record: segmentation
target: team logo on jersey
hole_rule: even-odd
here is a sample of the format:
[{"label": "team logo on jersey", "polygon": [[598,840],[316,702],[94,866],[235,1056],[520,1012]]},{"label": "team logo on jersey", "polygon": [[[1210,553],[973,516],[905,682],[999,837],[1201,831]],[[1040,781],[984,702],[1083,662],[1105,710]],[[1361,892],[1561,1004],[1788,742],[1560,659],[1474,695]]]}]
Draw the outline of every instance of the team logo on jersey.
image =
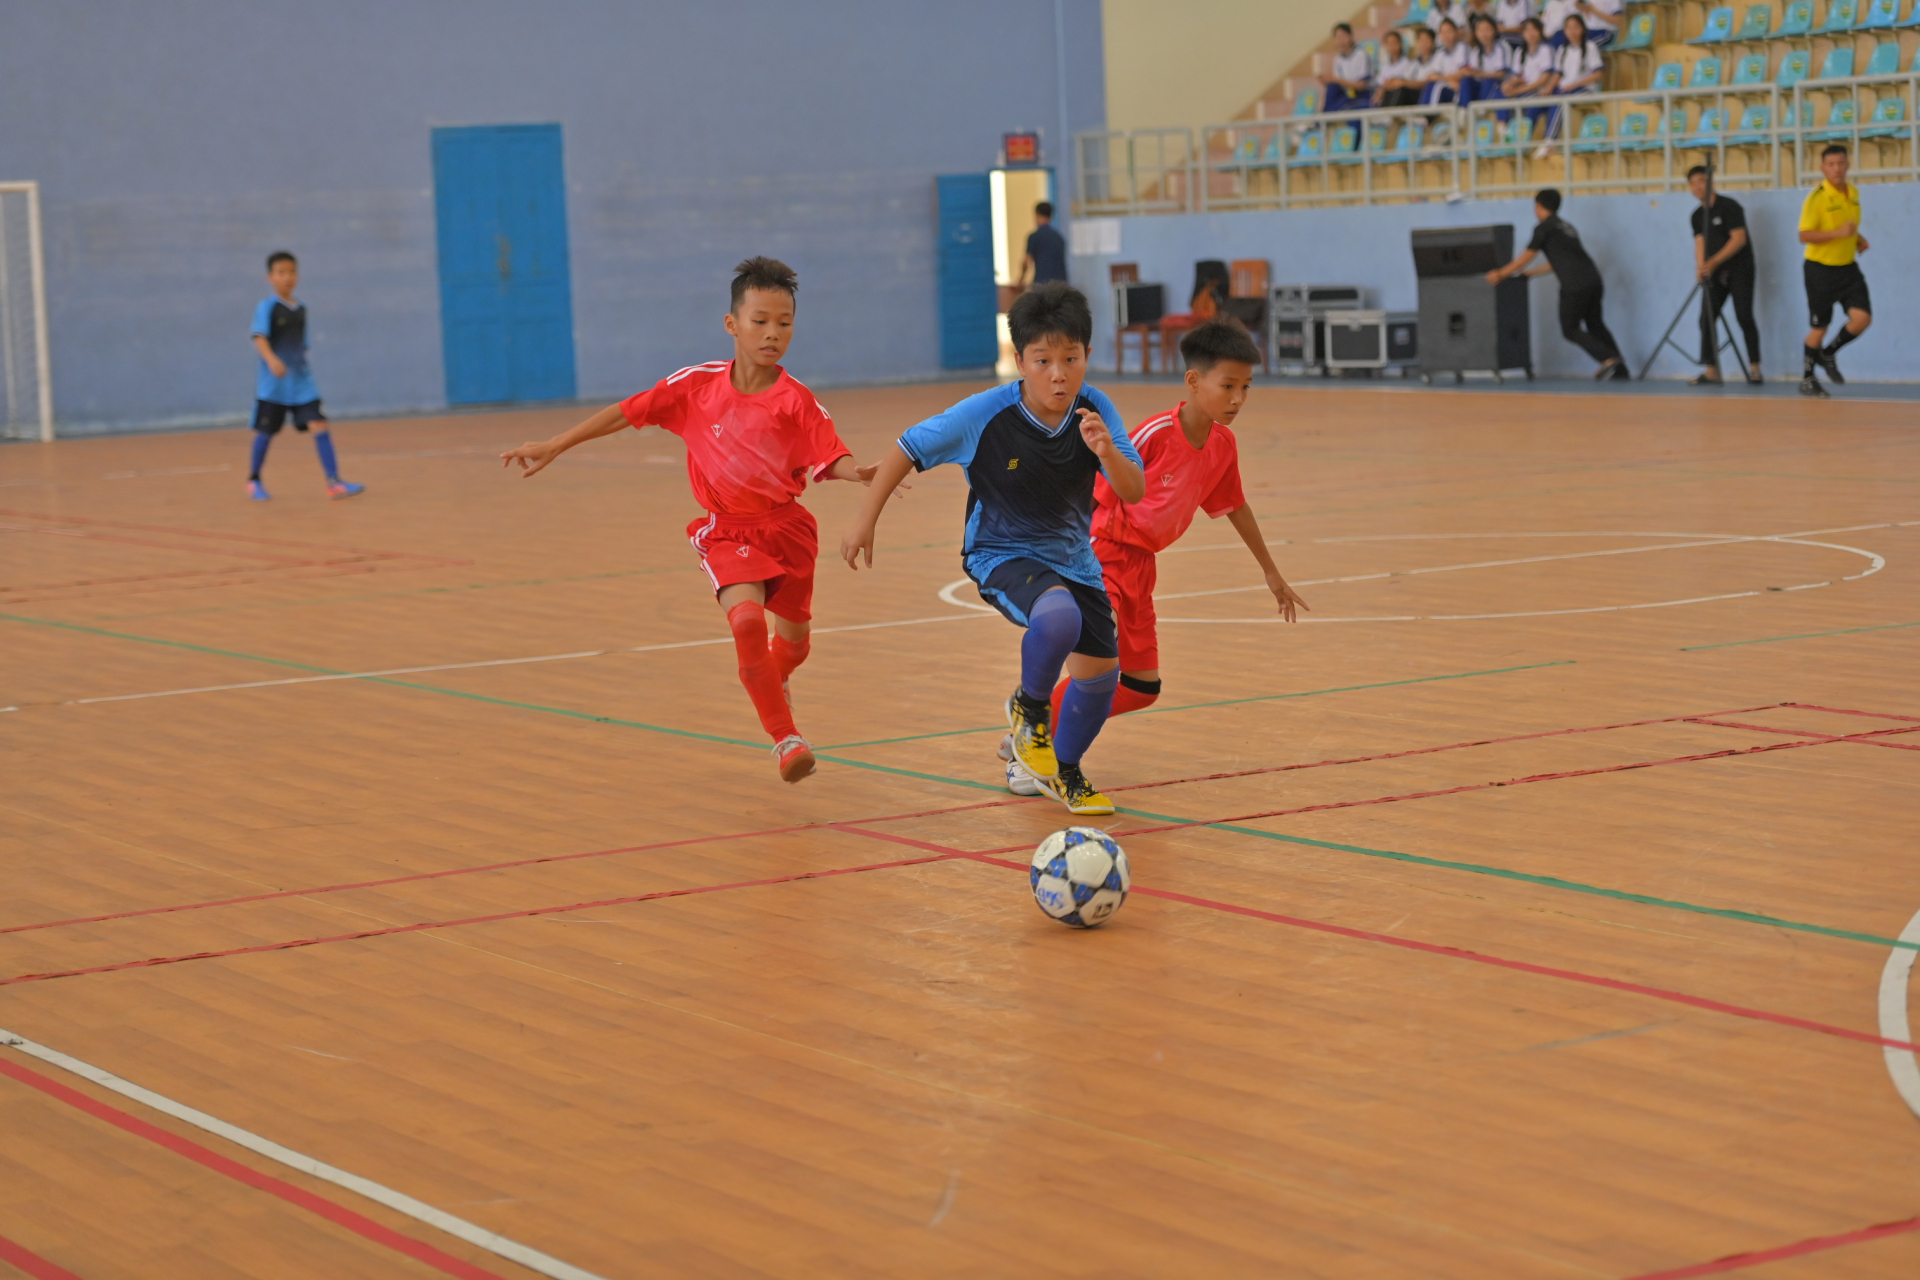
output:
[{"label": "team logo on jersey", "polygon": [[750,553],[750,549],[746,546],[741,546],[737,548],[737,554],[745,559]]},{"label": "team logo on jersey", "polygon": [[1176,481],[1176,473],[1169,472],[1163,474],[1163,486],[1170,487],[1174,485]]},{"label": "team logo on jersey", "polygon": [[722,425],[718,423],[712,424],[711,428],[717,439],[721,436],[723,429]]},{"label": "team logo on jersey", "polygon": [[1009,471],[1017,469],[1019,462],[1019,458],[1014,458],[1009,460],[1007,467]]}]

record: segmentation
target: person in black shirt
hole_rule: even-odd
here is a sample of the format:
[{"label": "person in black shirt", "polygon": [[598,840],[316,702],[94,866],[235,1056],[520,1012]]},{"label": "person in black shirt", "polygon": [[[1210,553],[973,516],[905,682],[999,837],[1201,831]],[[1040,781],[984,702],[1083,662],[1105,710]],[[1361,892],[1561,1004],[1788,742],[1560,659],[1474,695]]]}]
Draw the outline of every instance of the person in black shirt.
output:
[{"label": "person in black shirt", "polygon": [[1064,237],[1051,225],[1053,208],[1050,202],[1041,202],[1034,207],[1038,227],[1028,236],[1019,284],[1039,284],[1067,280],[1067,247]]},{"label": "person in black shirt", "polygon": [[1544,253],[1548,266],[1527,274],[1540,275],[1551,269],[1560,283],[1559,317],[1563,335],[1601,362],[1595,378],[1627,380],[1631,377],[1616,342],[1605,325],[1602,312],[1604,286],[1600,273],[1581,243],[1576,229],[1557,215],[1562,201],[1558,189],[1548,188],[1536,193],[1535,208],[1538,226],[1527,248],[1510,264],[1486,273],[1490,285],[1523,272],[1536,256]]},{"label": "person in black shirt", "polygon": [[1695,166],[1688,173],[1690,190],[1702,205],[1692,213],[1697,278],[1703,287],[1701,322],[1703,372],[1692,380],[1693,385],[1719,385],[1722,381],[1716,327],[1725,303],[1730,296],[1746,343],[1749,383],[1762,383],[1759,331],[1754,315],[1755,260],[1741,204],[1714,191],[1706,166]]}]

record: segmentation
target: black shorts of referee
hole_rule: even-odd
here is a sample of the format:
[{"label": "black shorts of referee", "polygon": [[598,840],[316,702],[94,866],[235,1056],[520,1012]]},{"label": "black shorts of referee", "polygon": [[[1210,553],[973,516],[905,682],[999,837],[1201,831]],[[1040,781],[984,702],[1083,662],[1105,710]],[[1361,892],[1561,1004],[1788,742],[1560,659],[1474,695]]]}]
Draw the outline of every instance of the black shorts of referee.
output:
[{"label": "black shorts of referee", "polygon": [[1868,285],[1857,261],[1841,265],[1832,265],[1808,260],[1803,263],[1811,329],[1824,331],[1831,324],[1836,307],[1844,314],[1858,310],[1870,316],[1872,309]]}]

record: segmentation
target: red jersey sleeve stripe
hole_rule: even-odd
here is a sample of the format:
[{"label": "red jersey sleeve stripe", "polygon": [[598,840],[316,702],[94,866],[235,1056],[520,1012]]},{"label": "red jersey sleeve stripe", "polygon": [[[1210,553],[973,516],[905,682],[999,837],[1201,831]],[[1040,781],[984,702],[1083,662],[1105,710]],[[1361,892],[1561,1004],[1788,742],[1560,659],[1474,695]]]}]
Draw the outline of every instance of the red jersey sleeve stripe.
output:
[{"label": "red jersey sleeve stripe", "polygon": [[721,371],[727,368],[728,362],[721,361],[706,363],[683,368],[663,380],[668,385],[678,382],[696,372],[706,372]]}]

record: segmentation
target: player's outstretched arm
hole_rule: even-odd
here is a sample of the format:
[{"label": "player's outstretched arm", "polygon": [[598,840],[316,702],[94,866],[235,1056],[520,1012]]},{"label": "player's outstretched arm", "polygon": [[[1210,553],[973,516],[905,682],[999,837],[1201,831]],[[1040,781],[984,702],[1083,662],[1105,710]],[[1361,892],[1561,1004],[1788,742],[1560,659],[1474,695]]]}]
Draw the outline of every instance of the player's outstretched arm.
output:
[{"label": "player's outstretched arm", "polygon": [[1126,456],[1115,443],[1110,430],[1098,412],[1084,408],[1077,411],[1081,414],[1080,429],[1084,441],[1100,459],[1109,483],[1124,503],[1139,502],[1145,495],[1144,471],[1139,464]]},{"label": "player's outstretched arm", "polygon": [[855,522],[842,538],[841,555],[850,568],[859,570],[862,559],[867,567],[871,568],[877,522],[886,502],[901,486],[905,478],[913,469],[914,462],[896,442],[883,455],[866,478],[869,489]]},{"label": "player's outstretched arm", "polygon": [[[822,474],[822,478],[852,481],[871,486],[880,464],[857,465],[852,455],[842,455]],[[898,484],[893,491],[893,497],[902,497],[912,485]]]},{"label": "player's outstretched arm", "polygon": [[612,434],[630,425],[620,405],[616,404],[607,407],[582,423],[544,442],[531,442],[500,454],[504,466],[510,466],[516,461],[521,465],[524,479],[542,470],[563,452],[586,441]]},{"label": "player's outstretched arm", "polygon": [[1296,609],[1310,609],[1306,602],[1287,584],[1272,558],[1250,505],[1243,505],[1226,515],[1229,522],[1240,535],[1264,573],[1267,587],[1275,596],[1281,616],[1290,623],[1297,621]]}]

